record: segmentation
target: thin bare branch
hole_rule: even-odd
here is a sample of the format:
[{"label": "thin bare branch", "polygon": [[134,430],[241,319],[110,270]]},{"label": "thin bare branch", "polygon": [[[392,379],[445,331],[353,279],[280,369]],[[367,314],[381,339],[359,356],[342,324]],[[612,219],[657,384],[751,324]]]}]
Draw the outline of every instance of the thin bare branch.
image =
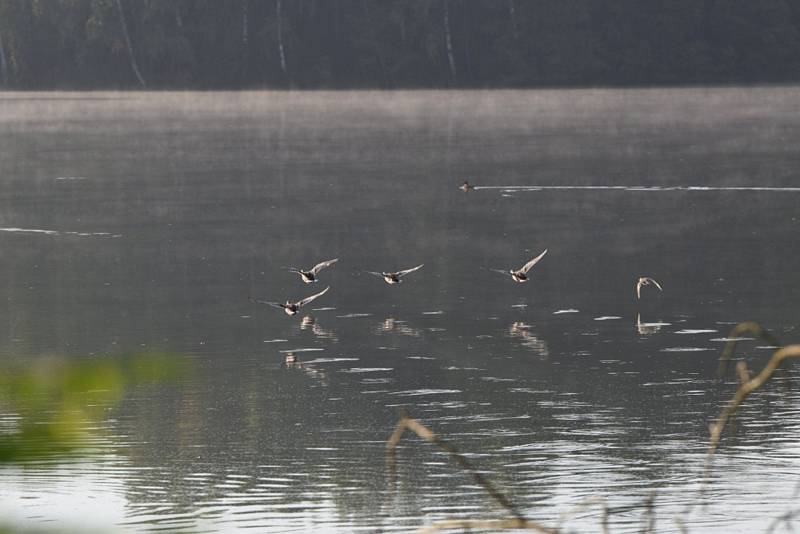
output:
[{"label": "thin bare branch", "polygon": [[729,339],[720,357],[719,374],[721,377],[727,369],[727,363],[731,360],[734,355],[736,347],[742,335],[747,334],[755,335],[773,346],[780,346],[780,344],[768,331],[755,322],[744,322],[735,326],[731,331],[728,337]]},{"label": "thin bare branch", "polygon": [[395,449],[401,438],[406,428],[425,440],[436,445],[450,455],[462,469],[468,471],[474,480],[497,502],[518,520],[526,523],[527,520],[510,500],[493,486],[482,474],[478,472],[466,458],[458,452],[455,447],[442,440],[428,428],[401,411],[400,418],[395,429],[387,442],[387,462],[392,470],[395,459]]},{"label": "thin bare branch", "polygon": [[438,522],[418,530],[419,534],[428,534],[443,531],[460,529],[466,532],[472,529],[479,529],[496,531],[499,530],[518,530],[523,529],[538,532],[552,534],[558,531],[541,526],[537,523],[531,521],[518,519],[511,519],[507,520],[447,520]]},{"label": "thin bare branch", "polygon": [[782,524],[786,524],[788,530],[794,531],[791,524],[793,519],[800,517],[800,509],[794,509],[786,512],[782,514],[771,522],[766,529],[765,534],[769,534],[773,532],[776,528]]},{"label": "thin bare branch", "polygon": [[650,534],[654,532],[655,524],[655,508],[654,504],[655,502],[656,492],[651,492],[644,504],[645,510],[645,522],[642,530],[642,534]]},{"label": "thin bare branch", "polygon": [[564,522],[581,513],[592,506],[599,505],[602,511],[601,521],[602,533],[607,534],[609,533],[609,511],[607,499],[601,496],[591,496],[575,505],[572,509],[559,515],[558,528],[559,530]]},{"label": "thin bare branch", "polygon": [[770,379],[777,368],[787,359],[800,357],[800,345],[796,344],[783,347],[775,351],[766,365],[759,374],[743,383],[737,390],[733,397],[723,409],[716,422],[710,425],[710,441],[705,468],[704,482],[707,482],[710,472],[712,460],[719,444],[722,432],[729,420],[735,413],[747,397],[754,391],[759,388]]}]

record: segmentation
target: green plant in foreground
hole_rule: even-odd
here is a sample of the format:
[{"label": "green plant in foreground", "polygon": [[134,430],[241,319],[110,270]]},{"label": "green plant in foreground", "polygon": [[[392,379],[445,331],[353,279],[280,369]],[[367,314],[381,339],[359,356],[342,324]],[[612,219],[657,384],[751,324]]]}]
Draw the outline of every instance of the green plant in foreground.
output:
[{"label": "green plant in foreground", "polygon": [[81,448],[85,442],[93,423],[101,419],[105,410],[120,401],[128,388],[139,385],[173,382],[186,372],[186,362],[181,356],[169,353],[147,352],[121,357],[111,357],[100,360],[77,360],[60,357],[40,357],[28,365],[0,366],[0,411],[7,415],[0,428],[0,464],[26,461],[69,454]]}]

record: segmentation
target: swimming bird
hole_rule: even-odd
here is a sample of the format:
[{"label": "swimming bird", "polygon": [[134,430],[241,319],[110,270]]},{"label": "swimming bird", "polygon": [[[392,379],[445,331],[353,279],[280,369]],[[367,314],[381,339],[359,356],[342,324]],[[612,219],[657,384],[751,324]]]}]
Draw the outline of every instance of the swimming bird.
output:
[{"label": "swimming bird", "polygon": [[461,186],[458,188],[461,190],[465,193],[467,193],[474,190],[475,189],[473,185],[469,184],[469,182],[465,180]]},{"label": "swimming bird", "polygon": [[658,291],[663,291],[661,287],[658,282],[651,278],[647,277],[640,277],[637,282],[636,287],[637,301],[640,297],[640,293],[641,287],[652,284],[656,286],[660,290]]},{"label": "swimming bird", "polygon": [[301,308],[327,292],[331,287],[327,287],[326,289],[318,293],[296,302],[292,302],[288,300],[284,303],[280,303],[268,301],[259,300],[249,297],[249,300],[254,303],[263,304],[278,308],[282,308],[287,315],[295,315],[299,310]]},{"label": "swimming bird", "polygon": [[318,281],[317,276],[320,271],[332,265],[338,261],[338,258],[330,260],[324,261],[317,264],[312,269],[306,270],[299,269],[292,267],[288,269],[290,272],[299,274],[304,283],[315,283]]},{"label": "swimming bird", "polygon": [[419,269],[425,265],[423,264],[418,265],[418,266],[408,269],[396,272],[382,272],[364,271],[370,274],[383,278],[386,283],[391,284],[396,284],[401,283],[401,278],[406,275]]},{"label": "swimming bird", "polygon": [[510,274],[512,279],[516,282],[523,283],[528,280],[527,272],[544,257],[548,250],[546,248],[542,253],[528,262],[518,270],[511,270],[491,269],[489,270],[503,274]]}]

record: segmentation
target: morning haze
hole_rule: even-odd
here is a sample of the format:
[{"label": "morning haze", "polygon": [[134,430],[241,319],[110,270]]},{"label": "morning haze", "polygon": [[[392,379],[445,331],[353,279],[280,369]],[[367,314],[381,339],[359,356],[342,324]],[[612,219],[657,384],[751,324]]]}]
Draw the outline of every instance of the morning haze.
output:
[{"label": "morning haze", "polygon": [[[719,360],[735,325],[754,320],[770,333],[749,327],[734,357],[755,377],[778,348],[797,340],[798,276],[800,88],[767,83],[795,80],[794,8],[792,3],[521,2],[107,1],[46,3],[0,0],[4,92],[0,93],[0,461],[0,531],[14,532],[82,530],[152,532],[413,532],[451,520],[542,526],[553,531],[660,532],[753,532],[792,522],[800,477],[798,369],[789,361],[745,401],[709,463],[710,426],[747,376],[741,368],[719,375]],[[407,430],[387,464],[386,445],[402,410],[452,445],[486,478],[477,481],[459,461]],[[308,284],[291,271],[335,259]],[[509,275],[546,250],[521,284]],[[300,302],[329,288],[291,315],[271,305]],[[390,285],[382,274],[419,267]]]}]

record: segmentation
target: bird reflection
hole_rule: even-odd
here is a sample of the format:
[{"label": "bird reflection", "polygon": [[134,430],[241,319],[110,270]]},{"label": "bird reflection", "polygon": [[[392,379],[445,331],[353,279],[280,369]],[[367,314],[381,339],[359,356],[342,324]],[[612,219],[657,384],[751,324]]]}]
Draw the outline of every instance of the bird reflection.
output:
[{"label": "bird reflection", "polygon": [[636,325],[637,330],[640,335],[650,335],[656,333],[660,331],[662,327],[662,322],[652,323],[642,323],[641,320],[640,314],[637,314],[637,318]]},{"label": "bird reflection", "polygon": [[388,317],[376,327],[376,333],[394,333],[411,337],[420,337],[422,334],[422,330],[410,327],[403,321],[399,321],[392,317]]},{"label": "bird reflection", "polygon": [[301,362],[299,358],[294,353],[290,352],[285,354],[282,367],[285,369],[297,370],[301,370],[307,375],[325,384],[327,383],[327,377],[326,373],[309,364]]},{"label": "bird reflection", "polygon": [[303,330],[311,329],[312,333],[318,338],[334,341],[338,341],[336,334],[331,330],[325,329],[320,326],[314,317],[307,315],[301,320],[300,329]]},{"label": "bird reflection", "polygon": [[534,334],[529,331],[530,325],[527,325],[522,322],[517,321],[512,324],[509,329],[509,333],[511,337],[519,339],[522,345],[530,349],[543,359],[549,358],[549,350],[546,342],[540,339]]}]

